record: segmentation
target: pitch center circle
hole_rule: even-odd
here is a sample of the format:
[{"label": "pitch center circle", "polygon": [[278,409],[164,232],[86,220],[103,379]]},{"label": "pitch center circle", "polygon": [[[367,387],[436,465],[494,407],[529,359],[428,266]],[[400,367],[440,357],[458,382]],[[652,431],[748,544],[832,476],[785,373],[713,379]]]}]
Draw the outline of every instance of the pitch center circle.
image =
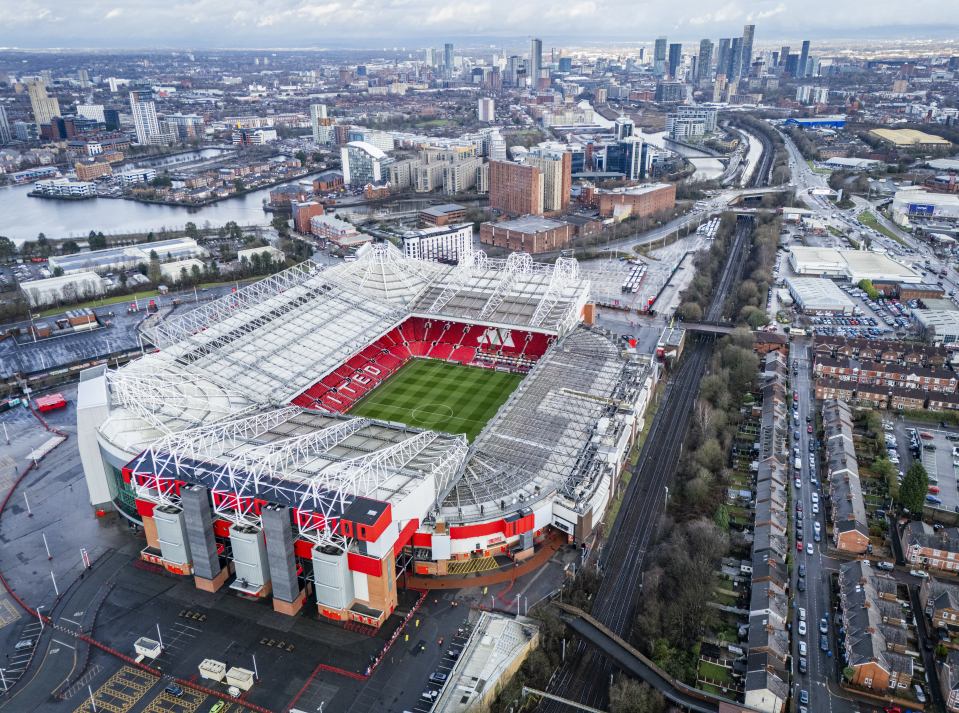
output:
[{"label": "pitch center circle", "polygon": [[420,423],[424,423],[434,420],[439,417],[446,418],[451,418],[453,415],[453,410],[450,406],[443,404],[436,403],[432,404],[428,404],[414,408],[411,412],[411,416],[413,420]]}]

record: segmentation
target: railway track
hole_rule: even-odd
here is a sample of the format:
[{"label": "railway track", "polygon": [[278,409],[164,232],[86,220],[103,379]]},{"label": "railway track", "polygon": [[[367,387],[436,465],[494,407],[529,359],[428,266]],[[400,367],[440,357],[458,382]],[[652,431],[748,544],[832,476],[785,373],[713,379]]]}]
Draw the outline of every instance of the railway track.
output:
[{"label": "railway track", "polygon": [[[675,472],[699,387],[712,350],[713,337],[704,335],[696,338],[667,383],[660,408],[654,418],[619,511],[599,559],[599,566],[603,576],[592,607],[593,616],[615,633],[627,639],[641,590],[640,580],[650,542],[666,505],[667,488]],[[587,650],[587,643],[581,640],[572,659],[553,676],[549,693],[596,707],[606,704],[614,665],[601,653]],[[720,280],[706,314],[707,321],[720,321],[728,297],[743,268],[745,248],[752,229],[752,218],[740,218]],[[753,183],[759,187],[767,182],[772,160],[772,144],[763,136],[763,155]],[[543,700],[537,709],[544,713],[564,713],[569,707],[557,701]]]}]

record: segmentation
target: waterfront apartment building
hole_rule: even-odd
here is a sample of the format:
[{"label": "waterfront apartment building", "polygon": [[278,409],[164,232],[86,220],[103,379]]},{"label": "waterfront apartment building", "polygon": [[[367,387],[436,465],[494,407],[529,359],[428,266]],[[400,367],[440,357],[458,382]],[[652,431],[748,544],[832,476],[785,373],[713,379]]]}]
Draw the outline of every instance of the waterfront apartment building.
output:
[{"label": "waterfront apartment building", "polygon": [[53,118],[60,116],[60,109],[58,100],[54,97],[50,97],[47,93],[45,82],[42,79],[38,78],[27,82],[27,88],[34,119],[38,127],[45,124],[50,124]]},{"label": "waterfront apartment building", "polygon": [[403,252],[407,257],[425,260],[453,263],[457,262],[467,253],[472,251],[473,231],[473,223],[460,223],[451,225],[426,228],[407,232],[403,237]]}]

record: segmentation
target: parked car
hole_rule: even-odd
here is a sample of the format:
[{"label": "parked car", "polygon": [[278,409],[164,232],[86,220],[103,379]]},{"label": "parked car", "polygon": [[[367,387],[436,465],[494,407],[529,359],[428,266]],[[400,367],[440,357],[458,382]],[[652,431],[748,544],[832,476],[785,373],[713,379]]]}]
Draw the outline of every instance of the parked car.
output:
[{"label": "parked car", "polygon": [[[805,636],[807,632],[807,625],[805,621],[801,620],[798,624],[798,632],[800,636]],[[800,642],[801,647],[805,646],[805,642]]]},{"label": "parked car", "polygon": [[876,566],[880,569],[886,571],[892,571],[894,568],[894,563],[885,561],[879,561]]},{"label": "parked car", "polygon": [[441,684],[447,680],[448,676],[446,673],[440,672],[433,672],[429,677],[430,682]]},{"label": "parked car", "polygon": [[813,543],[807,543],[806,546],[806,554],[809,555],[813,555],[814,551],[814,548]]},{"label": "parked car", "polygon": [[909,571],[911,575],[918,578],[928,578],[929,574],[923,570],[919,570],[913,569]]},{"label": "parked car", "polygon": [[829,650],[829,645],[827,636],[825,634],[821,634],[820,639],[820,649],[825,652]]},{"label": "parked car", "polygon": [[802,674],[806,674],[808,670],[807,660],[806,657],[799,657],[799,672]]},{"label": "parked car", "polygon": [[172,683],[165,687],[165,692],[173,696],[178,698],[183,696],[183,690],[178,684]]}]

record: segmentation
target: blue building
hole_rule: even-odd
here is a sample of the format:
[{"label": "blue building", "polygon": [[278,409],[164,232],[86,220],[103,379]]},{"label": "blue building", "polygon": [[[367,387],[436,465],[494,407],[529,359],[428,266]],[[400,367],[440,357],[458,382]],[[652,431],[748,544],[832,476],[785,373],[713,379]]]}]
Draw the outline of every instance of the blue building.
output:
[{"label": "blue building", "polygon": [[812,128],[845,128],[846,118],[843,116],[819,116],[821,117],[801,118],[789,118],[783,123],[787,126],[795,126],[803,129]]}]

